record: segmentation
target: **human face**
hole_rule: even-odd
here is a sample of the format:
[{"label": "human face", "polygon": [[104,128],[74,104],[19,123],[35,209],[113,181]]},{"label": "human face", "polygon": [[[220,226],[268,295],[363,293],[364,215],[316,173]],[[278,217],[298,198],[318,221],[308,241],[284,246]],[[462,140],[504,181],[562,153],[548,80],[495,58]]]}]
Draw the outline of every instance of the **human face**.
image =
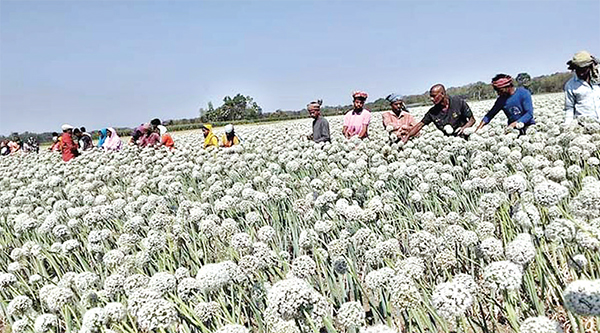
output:
[{"label": "human face", "polygon": [[499,96],[505,96],[510,95],[511,90],[511,86],[507,86],[507,87],[498,88],[494,87],[494,89]]},{"label": "human face", "polygon": [[438,88],[430,91],[430,98],[433,103],[437,105],[438,104],[440,104],[443,100],[445,96],[445,92],[442,89]]},{"label": "human face", "polygon": [[575,68],[575,72],[578,78],[582,80],[587,80],[589,76],[590,72],[590,66],[586,67],[582,67],[584,68],[577,67]]},{"label": "human face", "polygon": [[205,128],[202,129],[203,133],[204,137],[205,137],[209,134],[209,130]]},{"label": "human face", "polygon": [[355,98],[353,102],[354,109],[358,111],[362,110],[364,106],[365,102],[365,100],[361,98]]},{"label": "human face", "polygon": [[314,107],[310,107],[308,111],[310,116],[310,117],[315,119],[319,117],[320,113],[320,110],[318,108]]},{"label": "human face", "polygon": [[399,100],[400,101],[396,101],[391,104],[391,107],[394,113],[399,114],[401,111],[403,107],[403,101]]}]

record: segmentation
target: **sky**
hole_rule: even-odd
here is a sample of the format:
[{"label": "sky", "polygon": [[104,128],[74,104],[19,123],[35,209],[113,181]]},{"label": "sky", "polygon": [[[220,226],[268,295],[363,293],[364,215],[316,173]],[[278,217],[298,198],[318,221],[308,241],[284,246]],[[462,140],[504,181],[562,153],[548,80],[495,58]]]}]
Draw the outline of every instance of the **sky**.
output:
[{"label": "sky", "polygon": [[63,123],[95,129],[106,127],[132,127],[156,117],[163,119],[195,118],[210,101],[218,108],[225,96],[239,93],[252,96],[265,112],[302,109],[309,101],[322,98],[325,105],[350,105],[352,90],[367,90],[372,101],[394,92],[405,95],[422,93],[435,83],[456,86],[478,81],[489,82],[496,73],[543,75],[566,70],[566,62],[576,52],[584,49],[600,56],[600,0],[536,1],[274,1],[151,1],[137,0],[85,1],[81,0],[59,1],[0,0],[0,133],[57,131]]}]

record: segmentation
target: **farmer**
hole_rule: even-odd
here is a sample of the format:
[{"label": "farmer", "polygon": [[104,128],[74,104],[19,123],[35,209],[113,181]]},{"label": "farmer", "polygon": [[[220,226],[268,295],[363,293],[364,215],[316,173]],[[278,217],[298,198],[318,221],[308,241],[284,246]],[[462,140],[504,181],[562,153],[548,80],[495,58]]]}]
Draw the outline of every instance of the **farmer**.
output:
[{"label": "farmer", "polygon": [[326,142],[330,142],[330,130],[328,121],[323,117],[322,117],[320,108],[322,104],[322,100],[319,100],[310,102],[307,106],[307,109],[310,116],[313,120],[312,127],[313,133],[307,137],[309,140],[313,140],[315,143]]},{"label": "farmer", "polygon": [[81,134],[80,141],[80,146],[83,152],[93,148],[93,143],[91,135],[87,132],[85,127],[81,127],[80,130]]},{"label": "farmer", "polygon": [[0,156],[4,156],[10,154],[10,149],[8,146],[8,140],[5,139],[0,142]]},{"label": "farmer", "polygon": [[165,126],[161,125],[157,125],[157,129],[159,130],[161,138],[161,145],[166,147],[171,150],[175,149],[174,145],[174,141],[172,137]]},{"label": "farmer", "polygon": [[52,145],[47,149],[53,152],[57,152],[60,151],[62,142],[61,141],[62,139],[57,132],[53,132],[52,135]]},{"label": "farmer", "polygon": [[490,122],[501,109],[508,119],[508,128],[517,129],[519,132],[519,136],[526,134],[526,131],[529,126],[535,124],[531,94],[526,88],[521,87],[515,88],[511,75],[503,74],[497,74],[492,80],[492,85],[498,96],[491,110],[484,116],[476,130],[477,131]]},{"label": "farmer", "polygon": [[117,131],[113,128],[108,126],[107,131],[107,136],[102,146],[102,148],[106,151],[118,151],[122,149],[123,143],[118,135]]},{"label": "farmer", "polygon": [[61,127],[63,133],[61,136],[62,140],[61,146],[62,158],[65,162],[69,161],[75,157],[79,155],[78,147],[77,143],[73,140],[73,126],[64,123]]},{"label": "farmer", "polygon": [[145,128],[147,124],[140,124],[139,126],[135,127],[131,135],[131,137],[129,143],[131,145],[139,145],[141,139],[145,132]]},{"label": "farmer", "polygon": [[235,134],[233,125],[231,124],[227,124],[224,129],[225,133],[222,137],[221,140],[221,146],[226,147],[230,147],[234,145],[236,145],[240,143],[240,141],[237,135]]},{"label": "farmer", "polygon": [[161,138],[159,134],[157,133],[158,129],[155,129],[152,124],[147,123],[142,127],[144,132],[142,136],[139,141],[139,146],[142,147],[154,147],[161,142]]},{"label": "farmer", "polygon": [[574,55],[572,59],[566,63],[569,69],[576,73],[564,86],[565,96],[565,123],[570,124],[573,119],[584,116],[592,118],[600,121],[600,78],[598,64],[600,62],[587,51],[580,51]]},{"label": "farmer", "polygon": [[367,92],[360,91],[356,91],[352,93],[353,101],[353,109],[346,113],[343,119],[343,134],[346,138],[350,138],[354,136],[357,136],[362,139],[368,137],[368,128],[371,118],[371,112],[363,107],[368,96]]},{"label": "farmer", "polygon": [[430,88],[430,98],[434,104],[425,115],[420,122],[413,126],[409,133],[401,139],[405,143],[412,137],[418,134],[422,127],[433,122],[437,128],[447,136],[458,136],[466,138],[464,133],[465,129],[470,127],[474,124],[475,120],[471,111],[467,103],[461,98],[457,96],[451,96],[447,95],[445,88],[442,84],[436,84]]},{"label": "farmer", "polygon": [[208,124],[203,124],[201,128],[203,132],[204,138],[204,143],[203,147],[205,148],[210,147],[218,147],[219,145],[219,141],[212,131],[212,125]]},{"label": "farmer", "polygon": [[108,129],[104,128],[99,131],[98,132],[99,139],[98,142],[97,147],[102,148],[105,141],[107,137],[107,130]]},{"label": "farmer", "polygon": [[396,94],[389,94],[386,98],[390,103],[392,110],[383,113],[382,116],[384,128],[390,133],[390,138],[393,138],[393,142],[399,141],[402,137],[407,135],[411,128],[417,123],[413,116],[408,111],[401,96]]}]

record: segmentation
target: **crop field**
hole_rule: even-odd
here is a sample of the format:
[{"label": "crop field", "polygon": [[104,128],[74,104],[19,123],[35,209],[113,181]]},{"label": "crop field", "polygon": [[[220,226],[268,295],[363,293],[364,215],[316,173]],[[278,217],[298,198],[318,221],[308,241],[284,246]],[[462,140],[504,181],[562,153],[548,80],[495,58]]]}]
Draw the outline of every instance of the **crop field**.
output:
[{"label": "crop field", "polygon": [[[467,140],[445,136],[432,125],[406,144],[390,144],[379,114],[373,114],[368,140],[343,139],[340,116],[328,118],[333,136],[331,144],[317,145],[305,138],[311,131],[311,119],[236,127],[243,144],[229,149],[203,150],[201,132],[173,133],[177,150],[127,148],[114,154],[95,150],[64,164],[58,154],[47,153],[0,157],[0,326],[7,332],[140,332],[297,333],[320,332],[378,333],[401,332],[510,332],[535,333],[600,331],[600,123],[582,118],[570,127],[563,125],[563,94],[533,95],[536,123],[522,138],[507,130],[504,114]],[[494,101],[469,102],[478,122]],[[419,120],[427,107],[410,110]]]}]

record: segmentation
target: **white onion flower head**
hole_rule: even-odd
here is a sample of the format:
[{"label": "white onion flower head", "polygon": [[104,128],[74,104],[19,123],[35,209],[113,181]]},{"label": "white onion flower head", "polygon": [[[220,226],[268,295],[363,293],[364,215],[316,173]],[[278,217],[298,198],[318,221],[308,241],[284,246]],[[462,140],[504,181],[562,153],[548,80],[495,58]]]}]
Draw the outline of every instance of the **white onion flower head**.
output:
[{"label": "white onion flower head", "polygon": [[215,333],[248,333],[249,331],[245,326],[237,324],[230,324],[223,326],[216,330]]},{"label": "white onion flower head", "polygon": [[579,315],[586,316],[600,316],[600,280],[577,280],[570,283],[563,292],[564,303],[567,309]]},{"label": "white onion flower head", "polygon": [[559,323],[555,322],[544,316],[539,316],[537,317],[532,317],[525,319],[522,323],[520,327],[520,333],[562,333],[563,331],[560,327]]},{"label": "white onion flower head", "polygon": [[451,320],[458,316],[462,315],[472,304],[473,300],[473,296],[469,289],[465,286],[463,284],[451,282],[448,282],[437,285],[431,298],[434,307],[440,316],[448,320]]},{"label": "white onion flower head", "polygon": [[522,270],[520,266],[509,261],[498,261],[487,265],[484,269],[483,276],[485,285],[491,290],[514,290],[520,287],[522,282]]},{"label": "white onion flower head", "polygon": [[346,302],[340,306],[337,317],[339,322],[345,327],[361,327],[364,325],[365,317],[365,311],[361,303],[357,302]]}]

